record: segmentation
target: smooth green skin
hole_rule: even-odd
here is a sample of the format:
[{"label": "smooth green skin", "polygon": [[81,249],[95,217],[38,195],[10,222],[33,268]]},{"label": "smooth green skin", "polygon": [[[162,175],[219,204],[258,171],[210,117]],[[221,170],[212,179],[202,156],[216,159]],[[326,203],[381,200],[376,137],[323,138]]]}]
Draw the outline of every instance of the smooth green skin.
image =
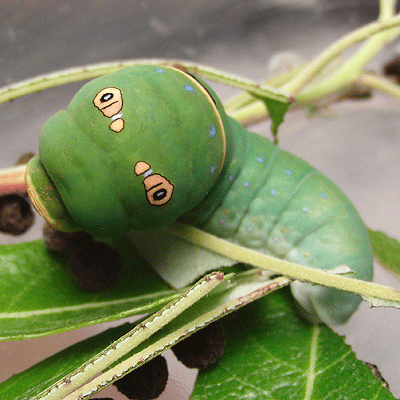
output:
[{"label": "smooth green skin", "polygon": [[[230,119],[231,132],[235,144],[230,164],[216,184],[216,188],[195,208],[183,216],[186,222],[194,224],[211,233],[264,253],[296,263],[322,269],[332,269],[337,266],[346,265],[356,272],[355,278],[371,281],[373,277],[373,258],[368,232],[355,208],[350,201],[337,186],[302,159],[280,149],[264,138],[249,132],[235,121]],[[344,324],[357,308],[361,300],[360,296],[333,289],[294,281],[292,291],[305,310],[308,318],[313,322],[323,322],[329,324]]]},{"label": "smooth green skin", "polygon": [[[371,281],[373,273],[372,253],[367,230],[351,202],[334,184],[303,160],[278,148],[269,141],[248,131],[226,115],[216,95],[207,87],[213,101],[198,88],[182,72],[162,67],[162,74],[155,65],[130,68],[92,81],[79,90],[67,110],[54,115],[42,129],[39,144],[40,160],[32,161],[27,170],[41,203],[51,215],[50,222],[61,230],[83,229],[98,236],[108,236],[125,232],[130,229],[160,228],[179,218],[208,232],[271,255],[315,268],[330,269],[344,264],[356,272],[355,278]],[[294,282],[291,289],[311,321],[332,324],[345,323],[361,302],[360,296],[320,286]],[[151,206],[146,199],[142,177],[134,175],[134,166],[137,161],[146,161],[155,172],[165,177],[174,185],[173,198],[162,206]],[[110,130],[110,121],[92,103],[97,93],[105,87],[116,87],[122,91],[124,128],[119,134]],[[210,126],[218,127],[214,101],[225,128],[226,158],[221,172],[216,168],[223,160],[223,134],[218,128],[215,135],[210,135]],[[57,204],[46,208],[49,199]],[[194,91],[181,89],[188,84]],[[53,190],[43,190],[43,185]]]},{"label": "smooth green skin", "polygon": [[[214,185],[223,163],[225,145],[220,126],[219,115],[213,102],[204,101],[204,93],[184,74],[172,68],[152,66],[139,66],[126,69],[94,80],[85,85],[72,100],[66,111],[59,111],[47,121],[40,134],[39,143],[40,164],[53,182],[75,225],[97,236],[104,237],[121,234],[132,228],[139,229],[152,229],[167,225],[178,218],[181,214],[196,205]],[[140,160],[149,164],[154,173],[163,176],[174,185],[173,198],[162,206],[151,205],[147,199],[142,176],[135,176],[135,166]],[[122,91],[123,106],[121,111],[125,126],[120,133],[110,129],[111,120],[95,107],[93,101],[97,93],[106,87],[116,87]],[[69,222],[58,220],[57,226],[66,226]],[[210,135],[211,126],[215,128],[215,134]],[[217,100],[217,106],[222,111],[222,106]]]}]

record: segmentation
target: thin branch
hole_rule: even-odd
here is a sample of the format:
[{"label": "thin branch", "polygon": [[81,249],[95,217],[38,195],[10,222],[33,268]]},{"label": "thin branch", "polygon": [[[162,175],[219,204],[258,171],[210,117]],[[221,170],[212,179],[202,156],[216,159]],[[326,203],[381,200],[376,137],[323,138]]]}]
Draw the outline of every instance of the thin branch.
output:
[{"label": "thin branch", "polygon": [[10,194],[15,193],[25,193],[27,190],[27,186],[25,181],[25,177],[26,165],[21,165],[16,167],[0,170],[0,195]]},{"label": "thin branch", "polygon": [[261,85],[254,81],[202,65],[185,61],[178,61],[162,59],[137,59],[89,65],[53,72],[1,88],[0,89],[0,104],[26,95],[54,87],[79,81],[91,79],[111,73],[126,67],[143,64],[174,66],[191,73],[195,73],[203,77],[214,81],[223,83],[246,91],[250,91],[261,97],[266,97],[278,101],[286,103],[290,100],[285,93],[277,89],[265,85]]},{"label": "thin branch", "polygon": [[391,80],[380,75],[371,73],[366,73],[362,75],[357,79],[358,83],[380,91],[394,98],[400,102],[400,85],[399,85]]},{"label": "thin branch", "polygon": [[175,236],[234,260],[248,264],[263,269],[276,272],[292,279],[308,282],[330,287],[360,295],[371,304],[377,306],[389,306],[400,308],[400,292],[392,288],[370,282],[355,279],[333,274],[328,271],[307,267],[269,256],[256,251],[227,241],[196,228],[179,223],[174,223],[164,229]]},{"label": "thin branch", "polygon": [[[355,81],[363,72],[363,70],[369,61],[387,44],[395,39],[400,33],[400,28],[394,28],[372,36],[367,41],[337,72],[331,75],[321,83],[306,89],[298,94],[296,101],[298,105],[311,103],[326,97],[344,89]],[[393,16],[395,12],[395,2],[392,0],[381,0],[380,7],[379,22],[389,21]]]},{"label": "thin branch", "polygon": [[374,22],[364,26],[346,35],[340,39],[323,52],[315,59],[295,78],[281,88],[285,92],[296,95],[320,72],[333,60],[345,51],[357,43],[363,41],[371,36],[391,29],[400,25],[400,15],[397,15],[384,22],[380,21]]}]

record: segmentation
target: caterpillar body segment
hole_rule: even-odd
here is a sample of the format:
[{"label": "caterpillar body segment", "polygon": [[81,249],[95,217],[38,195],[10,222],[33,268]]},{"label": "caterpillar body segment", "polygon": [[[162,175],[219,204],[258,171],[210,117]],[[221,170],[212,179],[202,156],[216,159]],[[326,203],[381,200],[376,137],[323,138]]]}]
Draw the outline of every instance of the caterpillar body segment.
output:
[{"label": "caterpillar body segment", "polygon": [[[372,251],[367,230],[356,209],[350,201],[337,186],[316,169],[300,158],[278,148],[267,139],[248,131],[236,122],[231,120],[231,131],[234,138],[238,138],[238,148],[232,158],[234,166],[225,178],[231,183],[218,205],[209,205],[208,198],[214,197],[212,191],[197,208],[190,212],[189,221],[208,232],[261,252],[295,263],[312,267],[329,270],[339,266],[345,265],[355,272],[354,277],[365,280],[372,280],[373,274]],[[317,314],[325,322],[331,324],[343,323],[353,314],[361,300],[360,296],[304,283],[295,282],[292,286],[293,291],[314,320]],[[208,208],[214,211],[210,217]]]},{"label": "caterpillar body segment", "polygon": [[[367,231],[355,208],[338,187],[303,160],[278,148],[266,139],[250,132],[226,115],[219,99],[210,87],[198,78],[172,67],[149,65],[137,65],[91,81],[78,92],[66,110],[56,113],[43,127],[39,140],[39,154],[28,165],[26,178],[32,202],[40,214],[58,229],[70,231],[83,230],[100,237],[119,235],[132,230],[157,230],[179,219],[213,234],[261,252],[314,268],[333,269],[340,265],[347,265],[354,273],[355,278],[372,280],[372,254]],[[354,295],[323,287],[294,282],[291,289],[311,320],[332,324],[345,322],[357,308],[361,298]]]}]

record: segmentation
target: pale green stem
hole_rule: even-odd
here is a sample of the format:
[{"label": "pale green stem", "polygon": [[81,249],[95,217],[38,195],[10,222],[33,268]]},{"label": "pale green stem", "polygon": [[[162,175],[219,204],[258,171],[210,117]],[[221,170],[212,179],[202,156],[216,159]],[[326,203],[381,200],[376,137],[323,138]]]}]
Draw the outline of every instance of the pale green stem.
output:
[{"label": "pale green stem", "polygon": [[[248,106],[256,102],[260,102],[255,97],[246,92],[235,96],[231,99],[224,103],[224,108],[228,113],[236,111],[240,111],[241,108]],[[263,82],[262,85],[266,85],[275,88],[279,88],[292,79],[306,66],[302,66],[292,70],[276,76],[270,78]]]},{"label": "pale green stem", "polygon": [[230,116],[246,127],[253,125],[265,120],[269,117],[268,112],[263,102],[256,100],[258,101],[254,103],[235,111],[226,113]]},{"label": "pale green stem", "polygon": [[370,73],[366,73],[362,75],[357,79],[358,83],[365,85],[371,88],[376,89],[396,99],[396,100],[400,101],[400,86],[394,82],[382,76]]},{"label": "pale green stem", "polygon": [[205,78],[250,92],[251,92],[258,96],[267,98],[285,103],[293,100],[288,98],[288,95],[283,91],[267,85],[261,85],[254,81],[211,68],[185,62],[182,64],[189,72],[197,74]]},{"label": "pale green stem", "polygon": [[282,87],[282,91],[296,95],[333,60],[340,55],[346,50],[355,44],[364,40],[371,36],[396,27],[400,26],[400,15],[395,16],[386,21],[377,21],[364,26],[344,36],[327,49],[318,57],[311,62],[308,67],[303,70],[297,77]]},{"label": "pale green stem", "polygon": [[114,62],[116,63],[90,65],[82,67],[68,69],[38,76],[36,77],[0,88],[0,104],[7,102],[20,97],[54,87],[63,85],[84,80],[91,79],[116,71],[126,66],[123,62]]},{"label": "pale green stem", "polygon": [[[276,272],[292,279],[313,283],[338,289],[349,292],[356,293],[375,305],[388,305],[400,308],[400,292],[388,287],[369,282],[364,281],[333,274],[326,271],[303,266],[269,256],[253,250],[237,245],[193,227],[178,223],[174,223],[165,229],[170,233],[191,243],[195,244],[212,251],[237,261],[248,264],[263,269]],[[332,268],[338,267],[333,264]]]},{"label": "pale green stem", "polygon": [[[297,94],[295,103],[297,106],[309,104],[341,90],[356,80],[362,73],[363,68],[381,49],[385,44],[397,37],[400,32],[399,28],[392,28],[388,31],[375,34],[388,24],[395,26],[399,22],[400,16],[392,17],[396,3],[392,0],[382,0],[380,4],[380,12],[379,21],[363,27],[344,37],[335,43],[312,62],[306,66],[301,68],[298,75],[281,88],[287,92],[300,90],[311,80],[331,61],[348,48],[374,34],[368,41],[337,73],[320,83]],[[248,95],[244,94],[227,104],[227,113],[243,125],[248,126],[262,121],[268,118],[268,114],[263,103],[255,99],[250,101]],[[267,84],[274,86],[280,81],[269,80]]]},{"label": "pale green stem", "polygon": [[232,86],[246,91],[250,91],[259,96],[268,98],[285,103],[288,102],[288,96],[283,92],[277,89],[264,85],[260,85],[254,81],[201,65],[184,61],[178,61],[159,59],[138,59],[90,65],[55,72],[17,83],[0,89],[0,104],[19,97],[53,87],[84,80],[91,79],[100,76],[105,75],[129,66],[144,64],[174,66],[191,73],[195,73],[205,78]]},{"label": "pale green stem", "polygon": [[[350,60],[345,63],[337,72],[321,83],[315,85],[299,93],[296,98],[296,104],[300,105],[309,103],[326,97],[344,89],[362,74],[364,68],[369,61],[388,43],[396,38],[400,33],[400,28],[395,28],[373,36],[352,56]],[[384,22],[390,20],[394,13],[395,9],[395,2],[392,0],[382,0],[379,18],[379,21]]]}]

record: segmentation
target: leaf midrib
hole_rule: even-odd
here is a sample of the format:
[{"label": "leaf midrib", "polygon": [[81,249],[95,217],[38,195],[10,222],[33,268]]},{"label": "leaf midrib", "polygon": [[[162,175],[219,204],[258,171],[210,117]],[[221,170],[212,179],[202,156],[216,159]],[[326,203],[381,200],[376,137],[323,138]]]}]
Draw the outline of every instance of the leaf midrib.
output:
[{"label": "leaf midrib", "polygon": [[320,327],[317,325],[313,326],[312,335],[310,346],[309,366],[306,378],[306,388],[304,400],[310,400],[313,392],[316,373],[315,372],[316,363],[317,357],[317,353],[318,339],[320,332]]},{"label": "leaf midrib", "polygon": [[126,298],[118,300],[114,300],[102,302],[91,303],[87,303],[71,306],[26,311],[14,312],[6,312],[0,313],[0,319],[29,318],[33,316],[55,314],[59,313],[63,313],[73,311],[79,311],[88,309],[103,308],[108,306],[123,305],[121,304],[140,302],[143,300],[148,300],[152,298],[157,299],[166,296],[170,295],[172,297],[176,296],[179,292],[171,291],[166,291],[164,292],[158,292],[154,294],[148,295],[142,295],[138,297]]}]

